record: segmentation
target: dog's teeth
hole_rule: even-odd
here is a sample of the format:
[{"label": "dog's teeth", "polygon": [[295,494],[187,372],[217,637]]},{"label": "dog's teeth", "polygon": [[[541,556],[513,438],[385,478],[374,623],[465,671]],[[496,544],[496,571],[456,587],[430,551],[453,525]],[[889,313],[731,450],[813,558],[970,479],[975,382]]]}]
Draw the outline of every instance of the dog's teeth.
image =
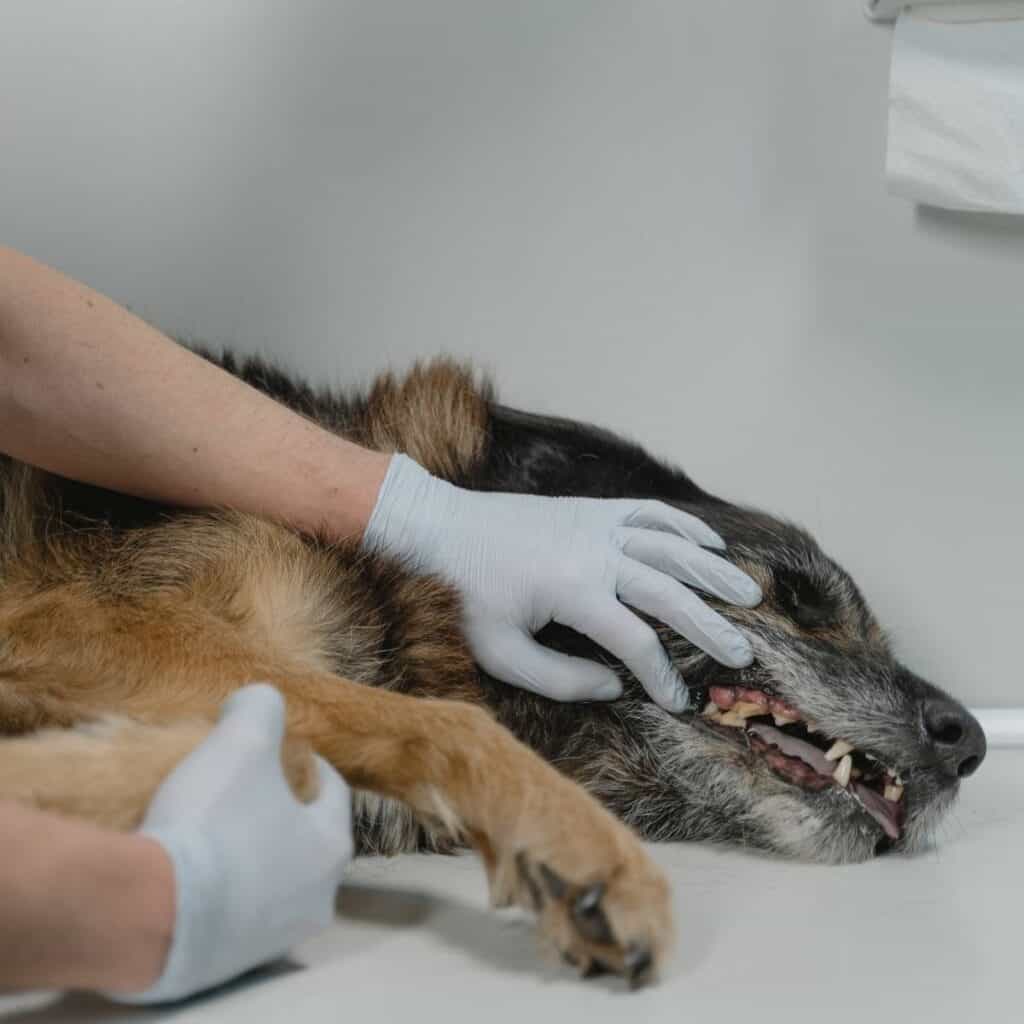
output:
[{"label": "dog's teeth", "polygon": [[840,761],[832,776],[838,785],[844,788],[848,785],[851,776],[852,768],[852,759],[848,753]]},{"label": "dog's teeth", "polygon": [[885,788],[884,795],[885,799],[895,802],[897,802],[901,799],[903,792],[903,785],[887,785]]},{"label": "dog's teeth", "polygon": [[853,745],[845,741],[837,740],[825,754],[826,761],[838,761],[846,755],[852,753],[854,749]]},{"label": "dog's teeth", "polygon": [[817,722],[809,720],[805,722],[805,726],[808,732],[813,734],[819,732],[819,725]]},{"label": "dog's teeth", "polygon": [[739,716],[740,718],[745,719],[766,714],[767,710],[764,706],[752,702],[742,701],[737,701],[729,711]]},{"label": "dog's teeth", "polygon": [[722,713],[720,708],[713,702],[710,702],[702,713],[704,717],[706,717],[714,721],[720,720]]},{"label": "dog's teeth", "polygon": [[785,714],[774,713],[773,717],[775,725],[780,727],[787,724],[790,724],[799,720],[797,716],[792,716]]},{"label": "dog's teeth", "polygon": [[746,726],[746,720],[734,711],[730,710],[722,715],[718,722],[722,725],[744,729]]}]

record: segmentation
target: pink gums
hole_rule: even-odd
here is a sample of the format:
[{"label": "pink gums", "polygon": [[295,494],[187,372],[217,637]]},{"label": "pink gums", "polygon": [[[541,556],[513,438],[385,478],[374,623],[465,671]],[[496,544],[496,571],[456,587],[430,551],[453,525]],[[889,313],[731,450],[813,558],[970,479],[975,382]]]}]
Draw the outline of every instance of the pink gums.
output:
[{"label": "pink gums", "polygon": [[709,695],[712,701],[720,708],[726,710],[730,708],[738,701],[746,702],[763,706],[772,713],[794,718],[802,718],[797,710],[783,701],[769,696],[761,691],[747,688],[727,686],[712,686],[709,690]]}]

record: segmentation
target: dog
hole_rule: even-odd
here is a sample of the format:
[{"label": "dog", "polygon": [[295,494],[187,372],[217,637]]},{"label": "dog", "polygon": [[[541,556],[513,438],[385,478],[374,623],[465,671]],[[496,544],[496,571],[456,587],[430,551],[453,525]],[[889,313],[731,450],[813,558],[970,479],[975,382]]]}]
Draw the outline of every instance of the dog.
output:
[{"label": "dog", "polygon": [[609,654],[570,629],[550,624],[538,638],[553,649],[606,662],[623,677],[625,695],[615,702],[560,704],[492,680],[475,666],[463,636],[458,596],[441,580],[412,574],[398,562],[241,513],[185,511],[71,482],[6,458],[0,464],[0,795],[125,830],[136,827],[160,782],[206,734],[225,696],[249,680],[270,680],[284,692],[289,712],[284,765],[297,794],[312,796],[311,748],[330,760],[354,787],[357,850],[381,854],[473,846],[483,860],[495,905],[520,904],[536,914],[542,935],[584,974],[617,971],[638,985],[655,976],[672,938],[668,884],[636,838],[725,842],[807,860],[840,863],[922,848],[986,751],[981,726],[959,703],[900,664],[852,579],[800,527],[722,500],[634,444],[594,426],[507,409],[471,370],[446,359],[419,365],[402,378],[384,374],[365,394],[346,396],[314,388],[260,359],[199,352],[210,360],[325,428],[375,450],[405,452],[433,473],[466,488],[550,495],[659,499],[699,516],[727,540],[727,557],[761,584],[765,601],[751,610],[708,600],[751,639],[756,661],[746,670],[727,670],[661,624],[651,623],[691,689],[690,709],[679,715],[661,710]]}]

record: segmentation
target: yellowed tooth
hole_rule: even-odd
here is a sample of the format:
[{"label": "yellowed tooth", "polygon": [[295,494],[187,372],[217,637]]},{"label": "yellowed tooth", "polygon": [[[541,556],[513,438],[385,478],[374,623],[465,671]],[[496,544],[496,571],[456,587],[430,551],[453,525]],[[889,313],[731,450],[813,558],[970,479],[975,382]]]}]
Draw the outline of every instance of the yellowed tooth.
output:
[{"label": "yellowed tooth", "polygon": [[843,756],[833,774],[833,778],[837,784],[844,788],[848,785],[851,776],[852,766],[852,759],[848,754]]},{"label": "yellowed tooth", "polygon": [[731,708],[728,712],[724,713],[718,721],[722,725],[744,729],[746,725],[745,719],[735,712]]},{"label": "yellowed tooth", "polygon": [[825,754],[826,761],[837,761],[846,755],[852,753],[854,749],[853,745],[845,741],[837,740]]},{"label": "yellowed tooth", "polygon": [[855,767],[851,771],[851,778],[855,779],[859,779],[863,776],[863,772]]},{"label": "yellowed tooth", "polygon": [[769,713],[767,707],[752,702],[736,701],[730,710],[744,719],[761,715],[765,715]]},{"label": "yellowed tooth", "polygon": [[781,726],[795,722],[799,720],[797,716],[790,716],[785,714],[773,713],[773,718],[776,726]]},{"label": "yellowed tooth", "polygon": [[817,722],[808,720],[804,723],[806,728],[809,733],[817,733],[819,730],[819,726]]},{"label": "yellowed tooth", "polygon": [[710,702],[702,713],[704,717],[714,720],[716,720],[720,718],[722,714],[721,710],[714,702]]},{"label": "yellowed tooth", "polygon": [[901,799],[903,792],[903,786],[899,785],[887,785],[885,788],[884,795],[885,799],[895,802],[897,802]]}]

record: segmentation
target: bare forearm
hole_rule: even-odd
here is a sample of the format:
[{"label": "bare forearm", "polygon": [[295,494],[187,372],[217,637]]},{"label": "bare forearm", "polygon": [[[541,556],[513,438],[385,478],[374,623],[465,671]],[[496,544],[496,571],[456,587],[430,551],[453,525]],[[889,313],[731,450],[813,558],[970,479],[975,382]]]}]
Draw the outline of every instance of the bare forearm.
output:
[{"label": "bare forearm", "polygon": [[334,537],[360,535],[371,513],[388,459],[330,434],[177,344],[106,297],[12,250],[0,248],[0,450],[59,474],[112,489],[185,506],[222,506],[265,515],[310,531],[322,529]]},{"label": "bare forearm", "polygon": [[171,862],[158,843],[141,836],[110,832],[4,801],[0,806],[0,940],[0,989],[61,988],[97,989],[128,992],[146,989],[160,974],[170,946],[175,916],[175,883]]}]

